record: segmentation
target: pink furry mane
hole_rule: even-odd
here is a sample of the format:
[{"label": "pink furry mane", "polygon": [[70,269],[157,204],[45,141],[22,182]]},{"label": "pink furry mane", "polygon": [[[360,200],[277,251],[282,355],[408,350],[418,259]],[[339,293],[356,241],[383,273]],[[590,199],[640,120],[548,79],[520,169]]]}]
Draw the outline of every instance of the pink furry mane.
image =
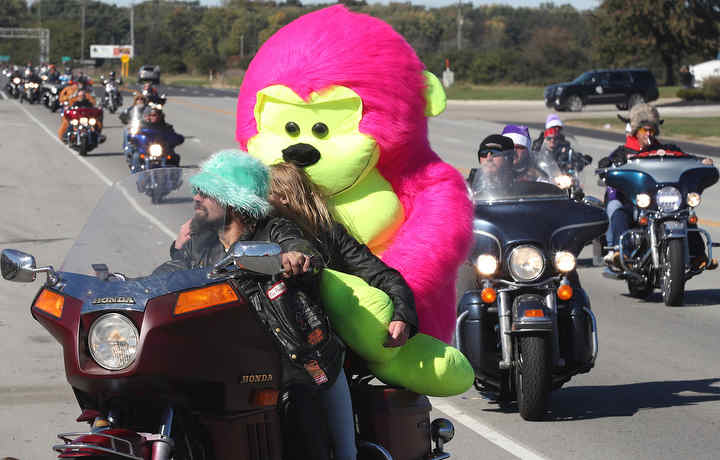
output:
[{"label": "pink furry mane", "polygon": [[360,131],[373,137],[378,143],[382,151],[410,142],[412,138],[427,138],[427,124],[424,115],[425,104],[424,93],[425,82],[422,73],[424,66],[408,43],[385,22],[371,16],[350,12],[345,6],[337,5],[302,16],[276,32],[260,49],[248,69],[238,96],[236,138],[245,151],[248,140],[258,133],[253,112],[257,91],[271,85],[281,84],[293,89],[300,97],[306,98],[314,91],[320,91],[334,85],[347,87],[358,93],[363,101],[363,116],[360,126]]}]

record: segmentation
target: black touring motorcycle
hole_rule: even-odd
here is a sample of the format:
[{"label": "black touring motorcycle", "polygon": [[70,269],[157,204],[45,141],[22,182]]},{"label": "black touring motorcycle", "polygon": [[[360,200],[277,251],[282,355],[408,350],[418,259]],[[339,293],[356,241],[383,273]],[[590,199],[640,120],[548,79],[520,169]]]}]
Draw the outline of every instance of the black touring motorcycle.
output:
[{"label": "black touring motorcycle", "polygon": [[717,263],[712,256],[712,247],[717,245],[706,230],[698,227],[696,208],[700,205],[702,191],[718,182],[718,168],[702,164],[697,158],[684,155],[672,145],[656,151],[647,151],[623,164],[600,169],[596,171],[603,184],[613,187],[626,196],[632,204],[632,222],[630,228],[620,235],[618,245],[605,248],[602,237],[594,247],[595,259],[600,260],[603,250],[616,250],[619,254],[619,267],[610,267],[603,272],[606,277],[626,280],[630,296],[646,299],[657,287],[661,290],[665,306],[681,306],[684,300],[685,282],[708,269],[716,269]]},{"label": "black touring motorcycle", "polygon": [[475,243],[470,262],[474,267],[473,288],[466,291],[459,302],[456,335],[457,345],[468,358],[475,369],[477,390],[491,394],[502,406],[516,400],[520,415],[527,420],[541,420],[546,412],[550,391],[559,388],[574,375],[588,372],[593,368],[598,351],[598,337],[595,317],[590,308],[590,299],[580,286],[576,270],[576,259],[583,247],[607,229],[608,221],[603,208],[570,198],[567,192],[549,181],[511,182],[503,185],[485,177],[479,169],[473,176],[471,186],[475,211],[473,226]]},{"label": "black touring motorcycle", "polygon": [[[58,272],[51,267],[36,267],[34,256],[10,249],[1,252],[2,277],[10,281],[32,282],[38,273],[46,273],[47,279],[32,302],[31,315],[62,344],[67,381],[71,385],[83,412],[77,421],[89,423],[89,430],[59,434],[60,441],[53,447],[59,458],[174,460],[276,460],[309,457],[292,442],[296,429],[283,423],[288,404],[283,391],[283,371],[277,337],[288,332],[283,324],[271,325],[262,308],[276,309],[278,298],[294,299],[292,287],[283,283],[279,258],[280,245],[264,242],[236,243],[214,267],[165,271],[175,233],[191,214],[193,194],[186,176],[193,169],[175,169],[184,182],[161,206],[149,204],[135,186],[137,177],[151,172],[143,171],[115,184],[102,198]],[[357,421],[359,458],[366,460],[441,460],[451,457],[442,447],[455,435],[452,423],[444,419],[429,420],[430,404],[427,397],[399,388],[371,384],[372,375],[353,374],[350,385]],[[306,347],[298,345],[291,358],[309,364]],[[331,334],[315,334],[313,343],[321,346]],[[306,309],[294,307],[284,311],[306,317]],[[311,375],[318,375],[318,368],[310,366]]]}]

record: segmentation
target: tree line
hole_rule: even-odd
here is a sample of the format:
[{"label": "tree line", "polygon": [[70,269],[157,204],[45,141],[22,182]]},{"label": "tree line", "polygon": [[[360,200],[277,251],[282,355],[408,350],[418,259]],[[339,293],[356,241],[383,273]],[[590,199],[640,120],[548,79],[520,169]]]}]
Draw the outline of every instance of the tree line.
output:
[{"label": "tree line", "polygon": [[[365,13],[385,20],[408,40],[430,71],[440,76],[448,61],[457,81],[479,84],[509,83],[544,84],[571,79],[589,68],[649,67],[661,82],[673,85],[681,65],[714,58],[720,47],[720,0],[636,0],[631,3],[620,0],[603,0],[596,9],[580,11],[569,5],[543,4],[536,8],[464,4],[433,8],[408,3],[368,4],[361,0],[345,0],[345,4],[354,11]],[[197,1],[150,0],[134,5],[135,56],[132,65],[155,64],[170,73],[221,71],[230,68],[245,68],[263,42],[280,28],[298,17],[328,5],[303,4],[298,0],[288,0],[282,3],[269,1],[227,0],[219,7],[203,6]],[[84,57],[89,59],[89,44],[130,44],[130,8],[89,0],[35,0],[29,5],[26,0],[0,0],[0,27],[42,27],[50,29],[50,61],[58,64],[62,56],[81,58],[81,10],[85,1]],[[37,60],[38,41],[0,38],[0,55],[11,55],[14,62]]]}]

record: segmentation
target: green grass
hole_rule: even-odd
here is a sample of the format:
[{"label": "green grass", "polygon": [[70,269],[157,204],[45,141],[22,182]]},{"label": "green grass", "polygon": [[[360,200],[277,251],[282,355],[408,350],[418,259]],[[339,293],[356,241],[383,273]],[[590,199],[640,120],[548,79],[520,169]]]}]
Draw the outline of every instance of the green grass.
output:
[{"label": "green grass", "polygon": [[463,84],[454,85],[445,89],[448,99],[471,100],[539,100],[543,99],[543,91],[544,87],[538,86],[504,85],[483,86]]},{"label": "green grass", "polygon": [[673,98],[677,97],[677,91],[683,87],[680,86],[660,86],[662,87],[658,87],[660,95],[658,96],[661,98]]},{"label": "green grass", "polygon": [[[682,137],[690,139],[696,139],[719,136],[718,126],[720,126],[720,117],[675,117],[671,118],[664,118],[665,121],[661,127],[661,133],[660,140],[664,137]],[[589,118],[587,119],[567,119],[566,123],[572,125],[584,125],[596,128],[603,128],[609,124],[612,131],[623,132],[625,125],[616,118]]]}]

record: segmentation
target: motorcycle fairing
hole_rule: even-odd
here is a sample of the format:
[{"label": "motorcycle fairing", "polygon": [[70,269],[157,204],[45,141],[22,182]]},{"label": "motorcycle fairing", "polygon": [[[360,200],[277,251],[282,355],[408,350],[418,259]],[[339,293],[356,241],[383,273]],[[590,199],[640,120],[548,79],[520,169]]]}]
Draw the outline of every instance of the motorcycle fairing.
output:
[{"label": "motorcycle fairing", "polygon": [[[511,247],[523,243],[534,243],[545,251],[568,250],[577,256],[585,244],[607,228],[608,220],[604,210],[569,199],[553,200],[542,200],[488,204],[476,203],[473,227],[478,241],[479,237],[492,241],[490,237],[480,232],[484,232],[495,237],[502,248],[502,253],[507,253]],[[491,243],[479,241],[486,247],[492,247]]]},{"label": "motorcycle fairing", "polygon": [[692,192],[700,193],[718,181],[718,170],[713,166],[701,164],[696,158],[657,157],[632,160],[624,165],[607,170],[605,181],[606,185],[619,189],[637,206],[636,195],[646,193],[654,196],[656,191],[665,186],[671,185],[677,187],[684,196]]}]

